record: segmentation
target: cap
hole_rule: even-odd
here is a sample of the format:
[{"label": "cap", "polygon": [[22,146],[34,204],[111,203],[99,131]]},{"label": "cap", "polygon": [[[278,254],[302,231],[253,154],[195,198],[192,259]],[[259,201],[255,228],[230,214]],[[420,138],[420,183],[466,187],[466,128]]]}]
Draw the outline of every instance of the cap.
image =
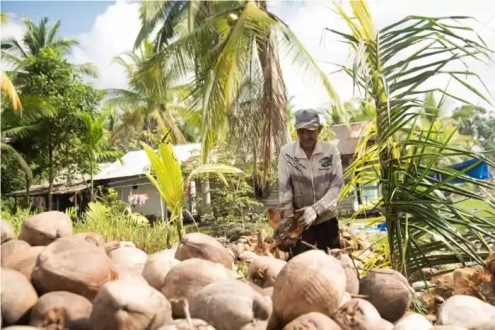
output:
[{"label": "cap", "polygon": [[301,129],[305,129],[314,130],[318,129],[321,124],[320,123],[320,119],[319,115],[315,110],[311,109],[301,109],[295,113],[295,126],[296,130]]}]

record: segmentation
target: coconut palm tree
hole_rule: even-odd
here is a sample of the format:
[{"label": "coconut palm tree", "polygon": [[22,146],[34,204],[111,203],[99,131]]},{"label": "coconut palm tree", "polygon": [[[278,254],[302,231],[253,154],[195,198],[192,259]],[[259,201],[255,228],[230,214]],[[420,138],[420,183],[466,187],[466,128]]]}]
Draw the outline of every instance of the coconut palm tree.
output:
[{"label": "coconut palm tree", "polygon": [[187,106],[184,100],[186,91],[181,87],[171,88],[170,66],[164,62],[161,66],[152,70],[147,70],[145,74],[138,74],[142,69],[143,64],[156,54],[151,42],[145,41],[139,51],[129,52],[113,59],[126,70],[129,89],[110,89],[106,90],[108,98],[104,105],[117,117],[121,118],[121,123],[116,126],[111,137],[112,141],[127,136],[134,131],[138,131],[138,138],[149,144],[153,143],[151,136],[158,129],[171,131],[174,143],[186,143],[185,131],[189,132],[188,139],[192,137],[191,129],[200,125],[200,113]]},{"label": "coconut palm tree", "polygon": [[[0,83],[1,91],[10,99],[12,103],[12,107],[15,112],[22,112],[22,105],[16,90],[11,80],[4,71],[0,71]],[[0,21],[2,24],[8,22],[8,14],[4,12],[0,12]]]},{"label": "coconut palm tree", "polygon": [[[380,211],[387,224],[389,255],[387,262],[407,275],[426,267],[433,267],[457,264],[482,263],[489,251],[486,242],[487,238],[493,238],[493,223],[459,206],[451,196],[474,200],[483,200],[482,196],[462,186],[452,184],[452,179],[459,178],[488,190],[495,189],[493,184],[472,178],[460,172],[435,165],[437,159],[454,155],[459,155],[486,161],[493,166],[492,162],[471,151],[450,145],[450,137],[444,141],[432,139],[432,128],[424,130],[417,124],[423,113],[417,109],[432,108],[421,96],[432,90],[466,102],[446,89],[426,87],[426,83],[433,77],[444,75],[451,78],[489,102],[485,96],[462,77],[477,77],[477,73],[467,70],[449,69],[462,67],[461,60],[468,59],[485,60],[492,55],[469,25],[469,18],[462,18],[410,16],[376,31],[366,0],[349,1],[353,14],[348,13],[338,4],[335,9],[348,25],[348,31],[332,31],[342,37],[355,53],[353,66],[344,68],[352,75],[355,86],[364,95],[370,95],[376,110],[374,124],[367,127],[356,150],[357,158],[346,172],[353,180],[344,188],[344,194],[350,191],[352,185],[379,182],[381,196],[375,205]],[[377,142],[367,147],[366,142],[373,136]],[[423,162],[425,156],[432,156],[428,162]]]},{"label": "coconut palm tree", "polygon": [[[36,56],[43,48],[52,48],[57,50],[62,54],[68,54],[73,46],[78,45],[78,41],[71,38],[59,38],[57,34],[61,23],[57,20],[53,25],[48,25],[48,17],[43,17],[37,25],[27,18],[22,18],[27,30],[21,40],[10,38],[2,39],[0,46],[2,58],[9,64],[13,66],[13,71],[22,70],[25,60],[29,55]],[[97,77],[97,69],[92,63],[85,63],[83,64],[73,64],[74,71],[93,77]]]},{"label": "coconut palm tree", "polygon": [[173,72],[180,77],[193,77],[190,83],[192,104],[202,109],[202,162],[206,163],[209,152],[215,144],[227,140],[230,114],[233,112],[248,76],[257,71],[260,79],[256,86],[256,99],[252,101],[260,115],[258,124],[261,129],[261,135],[251,137],[259,147],[259,159],[263,168],[262,183],[267,181],[273,153],[290,140],[290,134],[287,123],[287,93],[280,66],[279,52],[290,55],[305,73],[313,73],[315,77],[321,81],[329,93],[331,99],[343,113],[339,99],[327,77],[318,67],[307,51],[284,22],[267,10],[266,1],[164,1],[160,2],[144,2],[140,10],[143,26],[136,43],[158,30],[154,43],[159,52],[154,59],[150,60],[150,65],[156,65],[162,61],[173,61]]}]

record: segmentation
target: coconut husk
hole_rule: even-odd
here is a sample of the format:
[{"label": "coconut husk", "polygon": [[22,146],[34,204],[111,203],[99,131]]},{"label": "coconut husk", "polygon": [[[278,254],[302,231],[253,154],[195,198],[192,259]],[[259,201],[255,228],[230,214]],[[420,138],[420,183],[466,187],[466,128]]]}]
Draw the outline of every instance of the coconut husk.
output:
[{"label": "coconut husk", "polygon": [[257,292],[247,284],[236,280],[212,283],[202,288],[197,294],[191,302],[190,307],[191,317],[201,319],[210,324],[218,330],[245,329],[263,329],[267,322],[272,310],[272,306],[270,298],[264,296]]},{"label": "coconut husk", "polygon": [[13,239],[15,236],[15,234],[13,226],[7,221],[2,219],[0,224],[1,238],[1,244],[3,244],[8,241]]},{"label": "coconut husk", "polygon": [[177,319],[173,321],[173,323],[163,326],[156,330],[215,330],[215,328],[204,321],[200,319],[194,318],[190,319]]},{"label": "coconut husk", "polygon": [[29,311],[36,303],[38,299],[38,296],[33,286],[23,274],[15,270],[1,267],[1,313],[3,323],[2,326],[18,324],[25,324],[29,318]]},{"label": "coconut husk", "polygon": [[344,296],[346,284],[345,272],[340,262],[336,259],[320,250],[310,250],[296,256],[287,262],[275,280],[272,298],[273,302],[273,317],[270,321],[268,329],[275,329],[288,323],[300,316],[312,312],[318,312],[331,316],[337,309]]},{"label": "coconut husk", "polygon": [[327,316],[321,313],[316,312],[312,312],[307,314],[302,315],[292,321],[283,328],[283,330],[291,330],[295,329],[300,330],[341,330],[341,327],[333,320]]},{"label": "coconut husk", "polygon": [[341,328],[345,330],[381,330],[382,318],[374,306],[369,302],[363,299],[354,298],[341,306],[332,317]]},{"label": "coconut husk", "polygon": [[273,257],[263,256],[259,256],[252,261],[248,269],[248,280],[256,284],[262,288],[273,286],[276,278],[282,269],[286,264],[286,262],[282,260]]},{"label": "coconut husk", "polygon": [[367,296],[367,300],[373,304],[383,318],[388,321],[394,322],[401,318],[406,312],[410,306],[414,295],[414,291],[404,276],[400,273],[391,269],[375,269],[369,271],[360,281],[360,294]]},{"label": "coconut husk", "polygon": [[175,254],[175,258],[180,261],[182,261],[193,258],[200,258],[221,264],[229,269],[233,269],[233,263],[229,255],[228,249],[224,247],[221,243],[211,236],[202,233],[197,232],[193,233],[190,233],[183,236],[177,249]]},{"label": "coconut husk", "polygon": [[30,217],[22,223],[21,232],[19,238],[26,241],[33,246],[45,246],[59,238],[72,235],[72,219],[66,214],[59,211],[48,211]]},{"label": "coconut husk", "polygon": [[157,329],[172,322],[171,307],[170,302],[157,290],[153,288],[143,281],[139,281],[134,279],[113,280],[106,283],[98,293],[94,300],[93,307],[90,317],[90,322],[94,330],[119,329]]},{"label": "coconut husk", "polygon": [[89,319],[92,309],[92,305],[89,300],[79,295],[65,291],[58,291],[45,294],[41,297],[31,311],[30,324],[32,326],[56,329],[72,328],[72,324],[76,324],[80,327],[84,326],[89,327]]},{"label": "coconut husk", "polygon": [[18,252],[14,255],[11,255],[3,264],[4,267],[16,270],[20,272],[31,282],[32,273],[35,266],[38,258],[41,253],[45,248],[44,246],[33,246],[26,249]]},{"label": "coconut husk", "polygon": [[142,275],[151,286],[160,291],[164,284],[164,280],[169,271],[181,261],[175,259],[175,251],[171,249],[166,249],[168,250],[163,250],[150,255],[145,265],[143,270]]},{"label": "coconut husk", "polygon": [[3,266],[6,261],[11,257],[9,256],[15,256],[22,251],[29,249],[31,246],[26,242],[22,240],[13,239],[6,242],[1,245],[1,265]]}]

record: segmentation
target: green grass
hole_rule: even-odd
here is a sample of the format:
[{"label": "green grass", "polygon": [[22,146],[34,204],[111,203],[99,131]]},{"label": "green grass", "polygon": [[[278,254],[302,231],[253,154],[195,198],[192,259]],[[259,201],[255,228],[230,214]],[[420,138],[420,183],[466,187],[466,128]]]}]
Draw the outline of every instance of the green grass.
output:
[{"label": "green grass", "polygon": [[470,199],[468,200],[461,201],[455,204],[460,208],[474,215],[481,217],[492,218],[495,222],[495,209],[489,205],[487,201],[475,200]]}]

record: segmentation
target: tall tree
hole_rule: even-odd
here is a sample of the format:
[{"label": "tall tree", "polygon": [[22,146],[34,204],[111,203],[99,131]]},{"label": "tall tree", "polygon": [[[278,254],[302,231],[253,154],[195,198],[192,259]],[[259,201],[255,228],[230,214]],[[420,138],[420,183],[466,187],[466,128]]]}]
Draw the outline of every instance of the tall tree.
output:
[{"label": "tall tree", "polygon": [[[325,73],[320,70],[307,51],[284,22],[267,10],[266,2],[260,1],[164,1],[162,2],[146,2],[142,5],[141,14],[143,27],[139,37],[150,36],[158,28],[155,44],[160,51],[150,63],[155,65],[166,60],[173,60],[174,72],[181,77],[193,77],[190,84],[192,92],[191,96],[194,105],[202,109],[202,158],[205,163],[214,143],[225,141],[228,135],[228,120],[248,74],[254,70],[260,72],[256,95],[256,108],[260,115],[260,135],[252,136],[253,140],[259,140],[259,158],[263,174],[260,178],[263,184],[267,180],[273,154],[281,145],[289,141],[290,137],[287,125],[287,94],[280,66],[279,49],[292,57],[305,73],[312,72],[328,91],[331,98],[343,112],[340,102]],[[188,28],[180,29],[182,23]]]},{"label": "tall tree", "polygon": [[[20,41],[12,37],[10,38],[2,39],[0,46],[2,58],[9,64],[13,66],[13,71],[22,70],[26,59],[30,56],[37,56],[43,49],[50,48],[55,50],[64,55],[68,54],[73,46],[78,45],[78,41],[71,38],[60,38],[58,34],[61,22],[57,20],[53,25],[48,25],[48,18],[43,16],[37,26],[27,18],[22,18],[27,30]],[[73,64],[73,68],[79,72],[93,77],[97,77],[97,69],[92,63],[85,63],[83,64]]]},{"label": "tall tree", "polygon": [[35,160],[47,175],[49,184],[48,201],[48,208],[52,209],[52,192],[55,175],[66,169],[71,174],[77,171],[84,172],[87,168],[86,160],[76,150],[77,146],[76,141],[77,137],[85,134],[86,127],[78,115],[82,111],[94,116],[101,95],[90,86],[83,83],[79,75],[74,72],[72,67],[56,49],[44,48],[35,56],[29,55],[26,59],[23,71],[18,73],[17,78],[21,87],[21,96],[24,91],[44,99],[46,103],[50,105],[52,113],[39,119],[33,125],[29,139],[31,145],[38,151],[38,156]]},{"label": "tall tree", "polygon": [[159,129],[169,130],[174,143],[186,143],[184,124],[190,127],[199,126],[200,120],[200,113],[188,107],[184,100],[185,92],[183,88],[179,87],[172,88],[171,83],[173,78],[170,67],[165,63],[150,70],[143,70],[143,64],[156,54],[151,42],[145,41],[140,49],[115,58],[114,60],[125,69],[128,81],[128,89],[108,89],[106,94],[110,97],[104,104],[113,114],[115,118],[120,117],[120,122],[114,129],[111,141],[128,136],[133,132],[137,132],[139,139],[149,144],[153,143],[152,135]]}]

